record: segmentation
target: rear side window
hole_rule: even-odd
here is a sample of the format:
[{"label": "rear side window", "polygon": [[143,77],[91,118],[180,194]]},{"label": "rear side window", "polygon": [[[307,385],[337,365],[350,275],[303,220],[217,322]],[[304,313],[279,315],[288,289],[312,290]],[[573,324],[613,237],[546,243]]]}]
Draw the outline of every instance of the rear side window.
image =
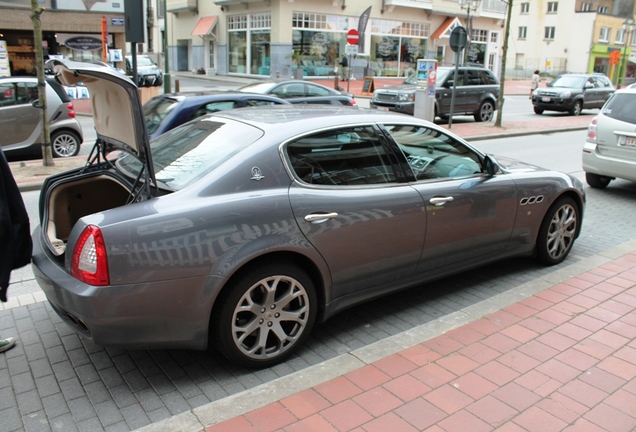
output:
[{"label": "rear side window", "polygon": [[68,94],[65,90],[61,83],[57,82],[57,78],[47,78],[46,80],[49,85],[55,92],[61,100],[63,103],[67,103],[71,101],[71,99]]},{"label": "rear side window", "polygon": [[483,84],[488,85],[494,85],[498,84],[497,80],[494,75],[491,72],[483,70],[485,71],[480,71],[481,77]]},{"label": "rear side window", "polygon": [[484,84],[481,79],[479,71],[475,70],[467,70],[466,72],[466,76],[467,80],[466,85],[480,85]]},{"label": "rear side window", "polygon": [[385,149],[381,144],[372,127],[368,126],[338,129],[307,136],[288,144],[287,153],[296,177],[305,183],[316,185],[333,186],[371,185],[395,183],[396,178]]},{"label": "rear side window", "polygon": [[636,117],[634,114],[636,111],[636,94],[628,93],[616,93],[607,101],[602,110],[603,115],[624,122],[632,124],[636,124]]}]

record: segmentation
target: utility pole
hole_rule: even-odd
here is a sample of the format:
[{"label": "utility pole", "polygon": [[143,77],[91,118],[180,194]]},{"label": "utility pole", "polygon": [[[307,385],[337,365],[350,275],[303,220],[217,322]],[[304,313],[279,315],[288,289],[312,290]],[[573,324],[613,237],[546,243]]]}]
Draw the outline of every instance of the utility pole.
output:
[{"label": "utility pole", "polygon": [[31,0],[31,10],[32,8],[31,19],[33,24],[35,59],[37,74],[38,99],[36,107],[41,109],[42,115],[42,131],[43,139],[42,150],[43,166],[55,166],[53,159],[50,140],[50,132],[49,121],[47,112],[46,83],[44,73],[42,38],[42,29],[40,15],[44,12],[43,8],[38,7],[38,0]]},{"label": "utility pole", "polygon": [[501,127],[502,123],[502,117],[504,101],[505,73],[506,69],[508,45],[510,30],[511,13],[514,0],[508,0],[507,3],[508,4],[506,21],[504,33],[504,38],[502,52],[501,68],[500,89],[497,104],[497,112],[495,124],[495,127]]}]

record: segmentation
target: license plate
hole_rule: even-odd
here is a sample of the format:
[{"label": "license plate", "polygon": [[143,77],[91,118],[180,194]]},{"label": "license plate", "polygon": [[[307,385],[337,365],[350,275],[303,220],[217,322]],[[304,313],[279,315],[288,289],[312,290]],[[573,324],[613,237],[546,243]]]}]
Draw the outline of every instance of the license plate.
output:
[{"label": "license plate", "polygon": [[385,111],[389,111],[389,108],[387,107],[377,106],[377,109],[380,110]]},{"label": "license plate", "polygon": [[550,102],[551,100],[551,98],[549,97],[545,97],[545,96],[541,98],[542,102]]},{"label": "license plate", "polygon": [[636,137],[632,137],[628,136],[629,137],[626,137],[624,145],[627,146],[636,147]]}]

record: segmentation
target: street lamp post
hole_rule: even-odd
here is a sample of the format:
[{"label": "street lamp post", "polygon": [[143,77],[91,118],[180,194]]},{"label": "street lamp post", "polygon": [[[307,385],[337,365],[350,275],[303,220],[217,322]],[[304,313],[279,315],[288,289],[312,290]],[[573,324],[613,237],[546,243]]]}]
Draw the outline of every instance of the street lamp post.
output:
[{"label": "street lamp post", "polygon": [[466,61],[470,50],[472,34],[472,27],[471,23],[470,16],[471,11],[476,11],[479,7],[482,0],[457,0],[460,7],[463,11],[465,9],[467,12],[466,24],[468,37],[466,46],[464,54],[464,64]]},{"label": "street lamp post", "polygon": [[619,76],[620,84],[624,84],[626,76],[627,70],[626,72],[627,62],[627,47],[629,43],[631,46],[631,36],[633,32],[636,28],[636,21],[633,19],[626,19],[623,24],[623,30],[627,32],[624,44],[624,47],[621,71],[621,75]]},{"label": "street lamp post", "polygon": [[163,0],[164,31],[164,48],[163,46],[164,54],[164,93],[171,93],[171,78],[169,73],[168,42],[168,23],[167,0]]}]

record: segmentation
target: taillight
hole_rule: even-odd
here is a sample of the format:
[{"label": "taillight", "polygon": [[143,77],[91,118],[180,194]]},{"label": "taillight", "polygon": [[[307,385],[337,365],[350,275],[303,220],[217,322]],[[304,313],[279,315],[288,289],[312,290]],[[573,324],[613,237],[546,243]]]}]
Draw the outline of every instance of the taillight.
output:
[{"label": "taillight", "polygon": [[75,113],[73,104],[70,101],[66,106],[68,110],[67,116],[68,114],[68,117],[73,118],[75,117]]},{"label": "taillight", "polygon": [[350,105],[351,106],[355,106],[353,107],[357,106],[357,103],[355,99],[351,98]]},{"label": "taillight", "polygon": [[596,143],[597,133],[597,116],[595,116],[588,127],[587,136],[587,142],[594,143]]},{"label": "taillight", "polygon": [[88,284],[96,286],[101,286],[110,285],[105,243],[100,229],[96,226],[88,225],[80,235],[74,249],[72,258],[71,269],[72,276],[79,280]]}]

